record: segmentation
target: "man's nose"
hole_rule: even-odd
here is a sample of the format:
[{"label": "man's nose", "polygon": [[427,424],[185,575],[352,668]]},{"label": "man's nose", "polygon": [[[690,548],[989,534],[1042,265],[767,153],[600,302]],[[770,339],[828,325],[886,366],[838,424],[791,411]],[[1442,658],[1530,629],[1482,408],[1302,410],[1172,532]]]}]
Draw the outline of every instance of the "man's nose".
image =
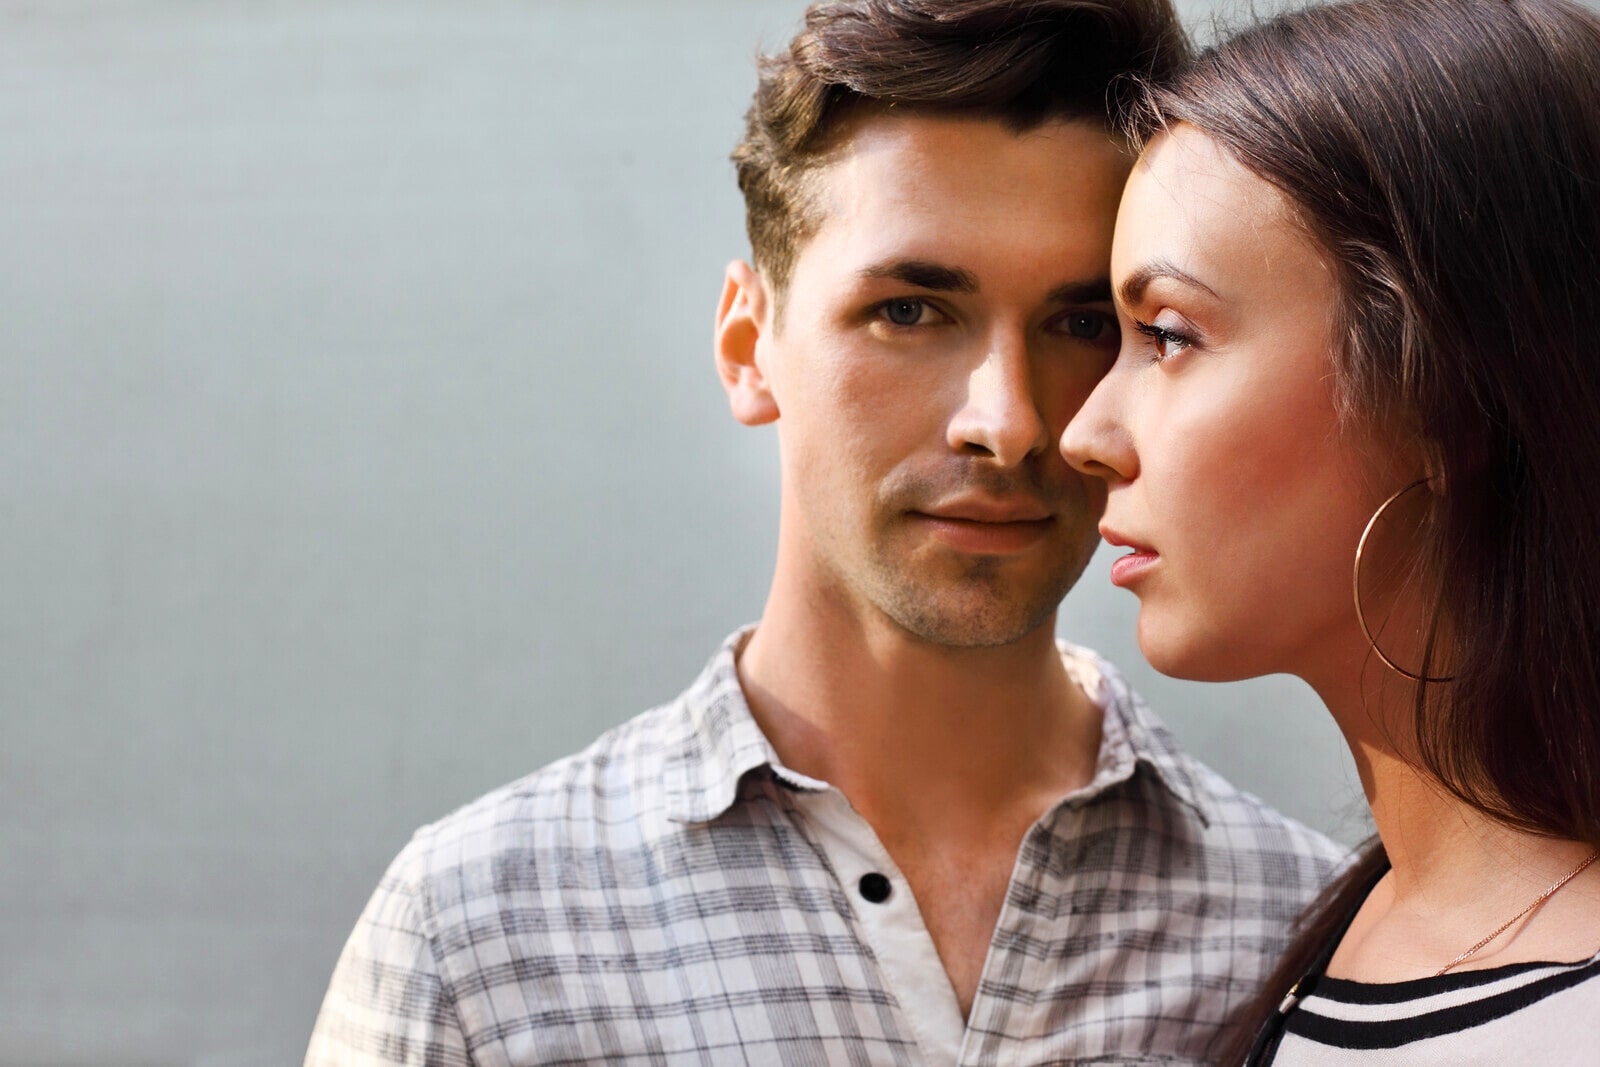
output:
[{"label": "man's nose", "polygon": [[1042,452],[1051,446],[1049,429],[1037,403],[1027,339],[1021,331],[1007,331],[991,338],[983,360],[969,373],[965,401],[948,426],[949,447],[958,452],[992,457],[1001,467],[1014,467],[1029,457]]}]

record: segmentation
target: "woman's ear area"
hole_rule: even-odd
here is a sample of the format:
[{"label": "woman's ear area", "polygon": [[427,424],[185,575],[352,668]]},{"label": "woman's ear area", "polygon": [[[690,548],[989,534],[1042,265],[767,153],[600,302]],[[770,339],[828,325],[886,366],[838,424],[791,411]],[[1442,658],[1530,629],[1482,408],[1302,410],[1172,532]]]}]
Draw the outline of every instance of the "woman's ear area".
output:
[{"label": "woman's ear area", "polygon": [[724,285],[717,312],[714,333],[714,353],[719,375],[735,418],[744,425],[755,426],[775,422],[780,413],[763,364],[761,339],[770,328],[770,296],[764,279],[758,270],[742,260],[735,260],[726,267]]}]

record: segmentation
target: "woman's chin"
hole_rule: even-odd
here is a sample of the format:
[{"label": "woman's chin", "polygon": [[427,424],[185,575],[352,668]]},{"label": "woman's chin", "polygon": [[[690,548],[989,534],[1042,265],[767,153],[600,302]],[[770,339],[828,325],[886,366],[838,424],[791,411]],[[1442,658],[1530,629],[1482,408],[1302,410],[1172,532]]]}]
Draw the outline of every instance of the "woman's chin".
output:
[{"label": "woman's chin", "polygon": [[1141,614],[1138,636],[1140,651],[1153,668],[1164,675],[1185,680],[1208,682],[1232,682],[1270,672],[1249,670],[1237,662],[1237,658],[1230,654],[1230,643],[1224,640],[1203,639],[1196,635],[1171,632],[1147,626]]}]

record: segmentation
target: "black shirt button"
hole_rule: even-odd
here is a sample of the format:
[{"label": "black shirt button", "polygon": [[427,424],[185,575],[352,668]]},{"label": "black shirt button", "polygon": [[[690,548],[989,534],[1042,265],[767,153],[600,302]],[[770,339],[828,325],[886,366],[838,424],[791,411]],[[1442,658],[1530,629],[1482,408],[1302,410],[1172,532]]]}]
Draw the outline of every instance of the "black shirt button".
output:
[{"label": "black shirt button", "polygon": [[892,889],[891,882],[884,874],[873,872],[862,876],[858,884],[860,894],[867,902],[880,905],[889,899]]}]

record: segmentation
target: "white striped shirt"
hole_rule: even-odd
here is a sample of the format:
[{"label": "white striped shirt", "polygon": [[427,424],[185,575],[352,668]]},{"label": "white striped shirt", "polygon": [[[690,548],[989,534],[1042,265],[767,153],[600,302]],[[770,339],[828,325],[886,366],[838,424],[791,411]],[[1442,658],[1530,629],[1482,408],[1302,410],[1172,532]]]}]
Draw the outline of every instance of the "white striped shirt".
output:
[{"label": "white striped shirt", "polygon": [[1285,1020],[1283,1037],[1270,1063],[1275,1067],[1468,1067],[1474,1065],[1538,1064],[1542,1067],[1589,1067],[1600,1062],[1600,956],[1574,964],[1524,964],[1462,972],[1404,982],[1376,984],[1321,977]]}]

